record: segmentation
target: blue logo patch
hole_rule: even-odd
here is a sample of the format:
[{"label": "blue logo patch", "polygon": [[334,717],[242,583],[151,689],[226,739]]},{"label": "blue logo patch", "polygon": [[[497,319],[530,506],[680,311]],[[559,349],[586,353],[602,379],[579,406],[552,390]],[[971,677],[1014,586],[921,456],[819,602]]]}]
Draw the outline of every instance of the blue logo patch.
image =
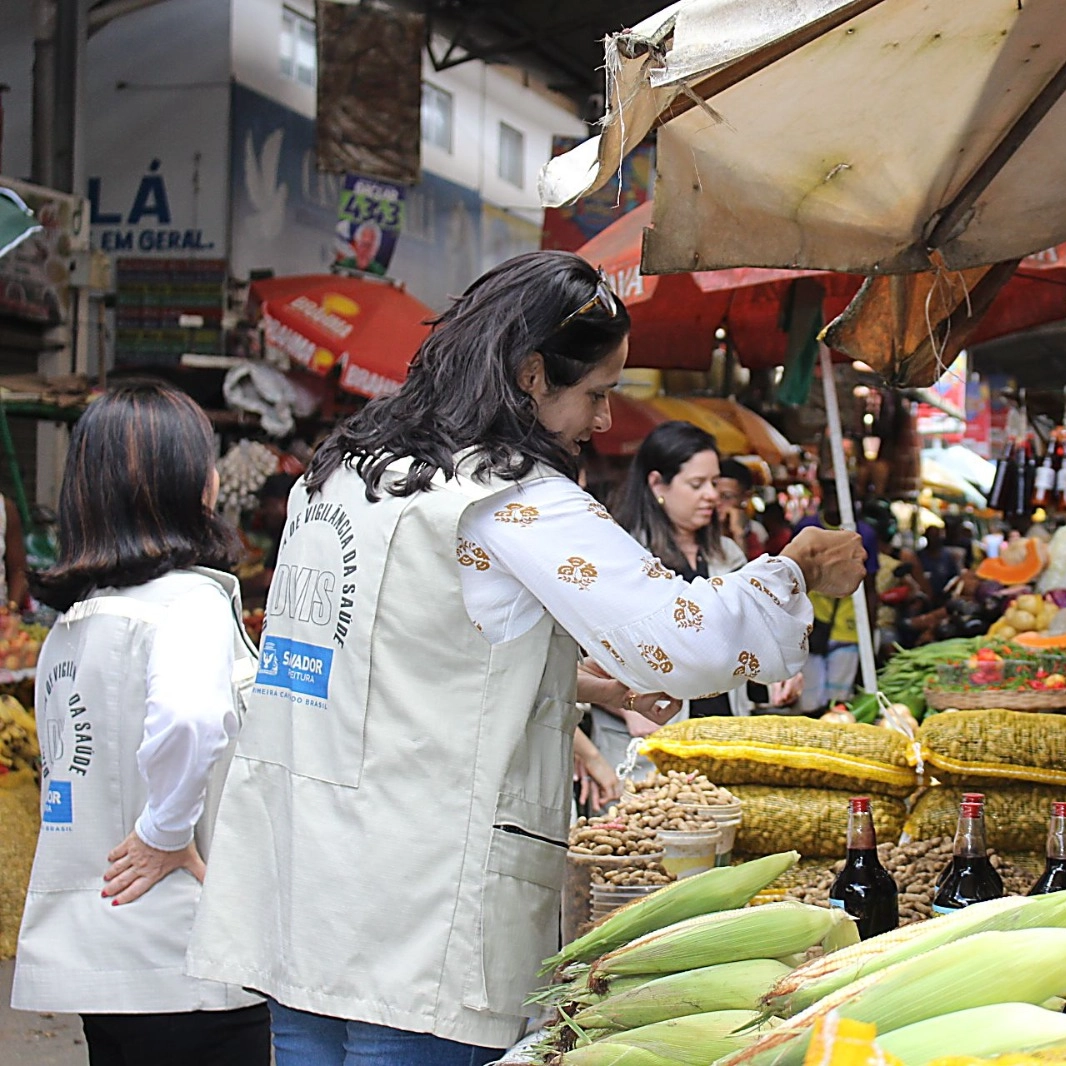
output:
[{"label": "blue logo patch", "polygon": [[333,649],[273,636],[265,636],[260,654],[256,683],[268,687],[287,689],[294,692],[325,699],[328,695],[328,687],[333,655]]},{"label": "blue logo patch", "polygon": [[60,824],[72,824],[73,819],[72,804],[71,781],[51,781],[47,786],[42,820],[47,823]]}]

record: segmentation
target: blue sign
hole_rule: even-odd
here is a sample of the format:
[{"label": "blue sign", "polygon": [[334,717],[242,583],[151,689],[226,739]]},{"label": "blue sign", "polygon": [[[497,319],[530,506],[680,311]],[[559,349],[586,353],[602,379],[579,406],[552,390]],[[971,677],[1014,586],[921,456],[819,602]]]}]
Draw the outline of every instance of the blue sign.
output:
[{"label": "blue sign", "polygon": [[287,689],[292,692],[326,699],[332,663],[333,649],[284,638],[266,635],[260,653],[256,685]]},{"label": "blue sign", "polygon": [[59,824],[72,824],[73,819],[72,804],[71,781],[52,781],[47,784],[42,821],[46,823]]}]

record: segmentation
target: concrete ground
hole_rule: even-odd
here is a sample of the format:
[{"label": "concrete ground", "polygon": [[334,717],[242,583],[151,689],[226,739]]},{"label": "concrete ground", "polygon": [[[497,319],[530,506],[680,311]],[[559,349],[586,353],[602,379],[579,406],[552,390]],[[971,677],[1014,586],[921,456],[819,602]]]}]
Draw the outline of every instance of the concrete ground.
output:
[{"label": "concrete ground", "polygon": [[9,1006],[14,964],[13,960],[0,961],[0,1061],[6,1066],[88,1066],[88,1057],[79,1018],[75,1015],[14,1011]]}]

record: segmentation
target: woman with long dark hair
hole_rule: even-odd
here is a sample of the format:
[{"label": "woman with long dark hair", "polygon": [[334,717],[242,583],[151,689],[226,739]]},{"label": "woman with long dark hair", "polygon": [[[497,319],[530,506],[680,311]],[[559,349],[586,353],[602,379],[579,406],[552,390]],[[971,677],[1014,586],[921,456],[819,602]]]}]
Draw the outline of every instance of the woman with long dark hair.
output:
[{"label": "woman with long dark hair", "polygon": [[474,282],[435,323],[400,390],[337,427],[292,493],[273,582],[256,684],[223,795],[212,862],[189,955],[191,972],[256,988],[269,995],[277,1066],[353,1066],[358,1063],[472,1066],[493,1060],[520,1035],[539,963],[557,947],[559,895],[569,820],[578,646],[629,688],[628,703],[663,690],[681,698],[737,684],[739,672],[787,677],[802,663],[809,615],[806,586],[849,592],[861,570],[861,552],[849,534],[804,539],[788,560],[753,565],[751,574],[717,588],[702,580],[684,586],[573,481],[581,442],[610,426],[610,400],[627,355],[628,315],[602,275],[573,253],[535,252],[509,260]]},{"label": "woman with long dark hair", "polygon": [[[722,535],[717,513],[720,454],[714,437],[688,421],[671,421],[659,425],[642,441],[610,510],[616,521],[684,581],[717,577],[739,570],[748,560],[733,540]],[[610,763],[623,763],[631,737],[647,735],[656,726],[645,717],[626,711],[595,706],[593,710],[593,740]],[[730,713],[728,694],[690,702],[689,713],[693,717]],[[640,759],[633,771],[638,774],[651,768],[647,759]]]},{"label": "woman with long dark hair", "polygon": [[235,536],[213,512],[219,486],[212,429],[202,411],[185,394],[163,384],[123,385],[91,404],[73,431],[59,502],[59,559],[37,582],[37,597],[62,613],[43,644],[37,669],[36,706],[42,753],[42,823],[18,946],[12,1005],[26,1010],[80,1013],[92,1066],[213,1064],[239,1066],[269,1063],[269,1020],[264,1003],[239,988],[184,975],[184,959],[210,844],[213,814],[238,725],[241,697],[234,685],[254,676],[254,652],[242,632],[236,579],[220,571],[235,560]]}]

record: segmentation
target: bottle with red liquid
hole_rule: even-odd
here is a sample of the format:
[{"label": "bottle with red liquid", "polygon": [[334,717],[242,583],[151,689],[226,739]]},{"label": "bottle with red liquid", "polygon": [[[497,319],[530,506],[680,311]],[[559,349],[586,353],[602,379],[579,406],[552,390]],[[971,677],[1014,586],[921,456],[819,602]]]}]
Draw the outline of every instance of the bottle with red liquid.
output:
[{"label": "bottle with red liquid", "polygon": [[843,869],[828,892],[830,905],[842,908],[856,920],[860,938],[865,939],[897,928],[899,923],[897,886],[893,878],[883,867],[878,856],[875,830],[868,797],[853,797],[849,803],[849,817],[847,839],[847,858]]},{"label": "bottle with red liquid", "polygon": [[982,808],[981,804],[965,800],[961,805],[958,826],[954,841],[954,855],[946,877],[935,895],[932,908],[935,915],[949,913],[975,903],[1002,897],[1003,887],[1001,879],[993,867],[988,854]]},{"label": "bottle with red liquid", "polygon": [[1066,802],[1053,802],[1047,841],[1047,858],[1045,870],[1029,891],[1030,896],[1066,890]]},{"label": "bottle with red liquid", "polygon": [[[985,797],[982,793],[966,792],[962,794],[962,803],[973,803],[978,805],[981,809],[981,816],[983,820],[983,805]],[[949,861],[942,869],[938,875],[935,884],[935,891],[939,891],[946,879],[953,869],[953,863]]]}]

